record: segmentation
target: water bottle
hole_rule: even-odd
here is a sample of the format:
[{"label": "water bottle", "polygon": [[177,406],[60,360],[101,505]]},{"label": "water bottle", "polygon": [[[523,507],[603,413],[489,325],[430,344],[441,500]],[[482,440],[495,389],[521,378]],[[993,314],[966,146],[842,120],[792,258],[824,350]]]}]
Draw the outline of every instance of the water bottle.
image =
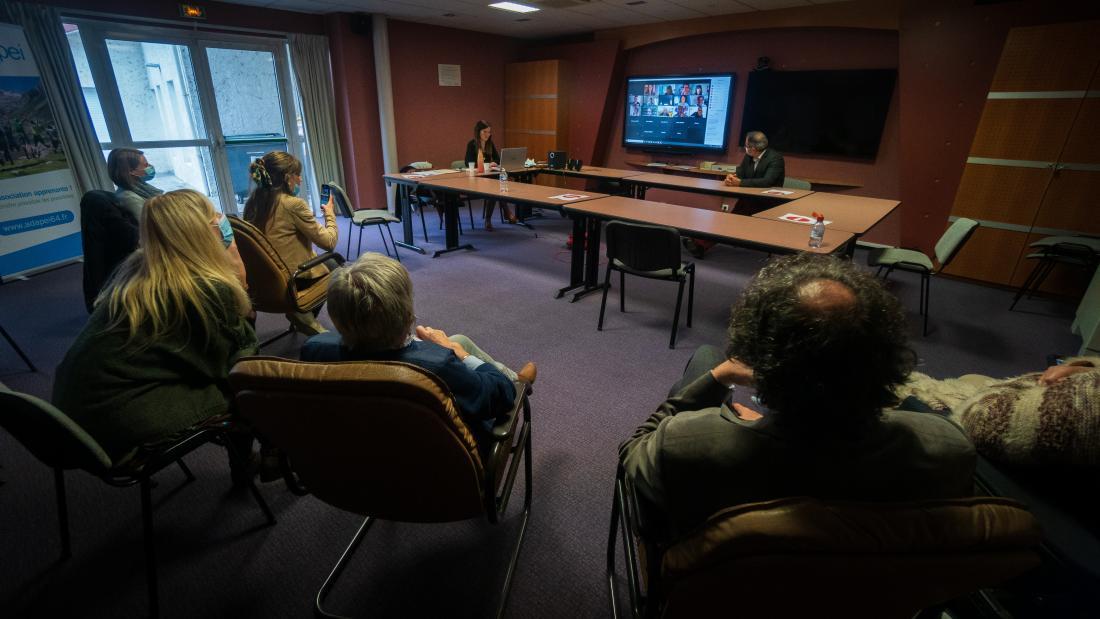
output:
[{"label": "water bottle", "polygon": [[499,188],[501,193],[508,193],[508,174],[505,168],[501,167],[499,174]]},{"label": "water bottle", "polygon": [[811,227],[809,239],[809,247],[814,248],[818,248],[822,246],[823,239],[825,231],[824,215],[816,215],[816,222]]}]

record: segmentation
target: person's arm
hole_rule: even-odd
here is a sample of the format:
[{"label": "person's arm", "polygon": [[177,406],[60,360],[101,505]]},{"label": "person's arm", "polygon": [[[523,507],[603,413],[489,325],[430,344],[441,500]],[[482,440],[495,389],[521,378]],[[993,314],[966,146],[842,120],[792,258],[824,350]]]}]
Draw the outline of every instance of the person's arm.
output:
[{"label": "person's arm", "polygon": [[453,354],[442,367],[435,372],[447,384],[464,414],[471,419],[493,419],[509,412],[516,396],[514,384],[495,367],[470,354],[458,343],[450,340],[444,331],[422,326],[416,326],[416,335],[426,342],[451,350]]},{"label": "person's arm", "polygon": [[1071,375],[1083,372],[1094,371],[1097,369],[1100,359],[1094,358],[1078,358],[1072,359],[1061,365],[1057,365],[1048,367],[1039,378],[1040,385],[1048,386],[1062,380]]},{"label": "person's arm", "polygon": [[769,156],[767,161],[762,161],[757,165],[764,166],[763,175],[757,178],[748,178],[742,176],[741,187],[761,187],[763,188],[781,186],[785,175],[785,164],[782,155],[774,152],[770,158]]},{"label": "person's arm", "polygon": [[335,218],[331,194],[330,199],[322,208],[322,212],[325,222],[323,227],[318,223],[312,211],[304,200],[298,198],[294,198],[286,202],[286,206],[290,209],[294,225],[300,231],[314,244],[326,251],[333,251],[337,244],[338,230]]},{"label": "person's arm", "polygon": [[477,161],[477,146],[475,141],[471,140],[467,144],[465,157],[464,162],[468,163]]},{"label": "person's arm", "polygon": [[661,470],[661,458],[664,437],[668,427],[678,413],[718,406],[728,398],[730,387],[735,384],[750,385],[752,380],[752,370],[738,361],[727,360],[687,385],[675,395],[664,402],[657,409],[619,448],[619,455],[627,478],[639,494],[658,506],[663,505],[665,501]]}]

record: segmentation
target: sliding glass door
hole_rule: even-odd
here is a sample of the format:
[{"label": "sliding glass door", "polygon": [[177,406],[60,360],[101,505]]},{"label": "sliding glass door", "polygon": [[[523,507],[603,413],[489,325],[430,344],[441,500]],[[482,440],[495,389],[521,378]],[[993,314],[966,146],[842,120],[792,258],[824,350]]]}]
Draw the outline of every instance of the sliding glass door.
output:
[{"label": "sliding glass door", "polygon": [[[250,37],[213,38],[209,35],[167,29],[118,25],[86,20],[67,20],[65,27],[84,95],[105,155],[115,147],[132,147],[142,150],[158,172],[152,184],[165,191],[187,187],[208,195],[218,209],[239,214],[250,190],[248,166],[252,160],[271,150],[287,150],[307,163],[304,130],[298,114],[285,41]],[[315,193],[311,170],[305,169],[303,193],[307,198]]]}]

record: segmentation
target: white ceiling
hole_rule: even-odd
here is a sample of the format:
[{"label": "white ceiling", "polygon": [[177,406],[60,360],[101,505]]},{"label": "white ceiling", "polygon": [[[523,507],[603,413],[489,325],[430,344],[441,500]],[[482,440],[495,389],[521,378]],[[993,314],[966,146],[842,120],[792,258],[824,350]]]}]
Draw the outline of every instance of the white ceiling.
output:
[{"label": "white ceiling", "polygon": [[513,0],[541,8],[537,12],[522,14],[492,8],[487,5],[498,0],[222,0],[228,3],[281,9],[308,13],[359,12],[382,14],[396,19],[524,38],[543,38],[590,32],[597,30],[652,23],[838,2],[845,0],[643,0],[553,0]]}]

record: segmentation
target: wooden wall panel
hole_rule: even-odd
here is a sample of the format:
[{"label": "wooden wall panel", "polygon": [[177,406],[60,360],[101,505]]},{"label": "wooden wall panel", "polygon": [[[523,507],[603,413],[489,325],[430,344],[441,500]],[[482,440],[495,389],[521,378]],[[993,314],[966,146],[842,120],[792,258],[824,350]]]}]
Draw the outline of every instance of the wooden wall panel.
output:
[{"label": "wooden wall panel", "polygon": [[987,100],[970,152],[970,156],[1023,160],[1056,161],[1073,124],[1080,104],[1080,99],[1030,99],[1000,100]]},{"label": "wooden wall panel", "polygon": [[549,150],[568,150],[568,103],[565,77],[568,71],[568,64],[557,59],[508,64],[505,73],[505,129],[500,147],[527,146],[529,156],[541,161]]},{"label": "wooden wall panel", "polygon": [[541,161],[546,159],[548,151],[553,150],[568,150],[565,148],[559,148],[557,135],[534,134],[523,132],[515,132],[509,131],[505,133],[503,144],[509,147],[527,147],[528,151],[528,157]]},{"label": "wooden wall panel", "polygon": [[979,227],[944,272],[948,274],[983,281],[1006,285],[1011,282],[1019,257],[1026,244],[1027,237],[1026,233],[984,227]]},{"label": "wooden wall panel", "polygon": [[1094,97],[1083,100],[1067,142],[1060,157],[1060,161],[1064,163],[1073,163],[1100,164],[1100,98]]},{"label": "wooden wall panel", "polygon": [[1047,169],[1010,167],[979,164],[966,164],[951,214],[957,216],[1030,226],[1034,218],[1045,188],[1053,172]]},{"label": "wooden wall panel", "polygon": [[558,131],[558,121],[559,99],[506,99],[506,125],[508,129],[520,131]]},{"label": "wooden wall panel", "polygon": [[1093,235],[1100,235],[1100,172],[1063,170],[1055,174],[1047,189],[1034,224],[1037,227],[1070,230]]},{"label": "wooden wall panel", "polygon": [[1093,69],[1100,58],[1100,37],[1095,36],[1100,30],[1100,22],[1092,21],[1017,28],[1012,29],[1009,33],[990,90],[995,91],[1049,91],[1086,90],[1091,79]]}]

